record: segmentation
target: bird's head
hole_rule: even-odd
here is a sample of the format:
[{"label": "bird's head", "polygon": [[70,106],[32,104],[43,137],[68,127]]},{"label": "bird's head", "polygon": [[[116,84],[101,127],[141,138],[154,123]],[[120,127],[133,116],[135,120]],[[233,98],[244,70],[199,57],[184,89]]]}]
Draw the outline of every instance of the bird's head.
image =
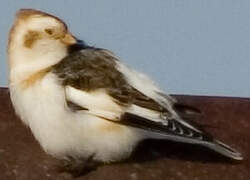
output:
[{"label": "bird's head", "polygon": [[9,35],[8,52],[8,57],[10,70],[17,68],[17,71],[23,71],[31,69],[37,69],[52,65],[58,62],[67,55],[67,48],[77,42],[76,38],[69,32],[66,25],[63,21],[58,18],[54,16],[37,10],[29,9],[22,9],[17,12],[15,21],[12,27]]}]

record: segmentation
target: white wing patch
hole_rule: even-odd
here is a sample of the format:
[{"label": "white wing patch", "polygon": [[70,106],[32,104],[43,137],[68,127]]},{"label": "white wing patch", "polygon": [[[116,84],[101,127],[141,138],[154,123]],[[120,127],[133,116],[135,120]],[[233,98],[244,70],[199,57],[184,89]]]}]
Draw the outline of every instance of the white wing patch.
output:
[{"label": "white wing patch", "polygon": [[167,121],[161,118],[161,114],[159,112],[151,110],[144,108],[141,107],[133,104],[134,105],[132,105],[128,108],[126,112],[128,112],[145,118],[149,120],[151,120],[157,122],[162,122],[162,123],[167,125]]},{"label": "white wing patch", "polygon": [[136,105],[132,105],[129,107],[123,107],[114,102],[112,97],[107,94],[103,89],[91,92],[87,92],[82,90],[79,90],[70,86],[67,86],[65,90],[67,100],[68,100],[84,108],[88,109],[85,113],[104,118],[114,121],[119,121],[120,118],[123,113],[128,112],[148,119],[157,122],[167,122],[167,121],[160,118],[160,114],[159,112],[140,107]]},{"label": "white wing patch", "polygon": [[140,73],[130,68],[118,61],[117,62],[117,68],[125,77],[129,84],[139,91],[143,93],[145,95],[151,98],[170,111],[171,111],[171,113],[175,115],[176,114],[172,109],[172,102],[176,101],[171,97],[167,95],[164,96],[164,98],[161,94],[161,93],[164,94],[164,92],[149,78],[144,74],[142,73]]},{"label": "white wing patch", "polygon": [[[84,108],[88,109],[87,113],[100,117],[115,121],[119,121],[120,117],[126,112],[128,112],[145,118],[149,120],[157,122],[161,122],[167,126],[168,121],[161,117],[161,113],[153,110],[147,109],[133,104],[127,108],[116,103],[112,97],[103,89],[99,89],[94,91],[88,92],[74,88],[68,85],[65,90],[67,100],[68,100]],[[128,83],[136,89],[157,102],[168,110],[171,114],[173,119],[174,119],[185,126],[190,128],[197,132],[201,132],[200,131],[188,123],[182,120],[172,107],[172,103],[176,100],[165,94],[155,85],[153,81],[143,74],[137,72],[116,60],[117,65],[117,69],[123,74],[126,79]]]},{"label": "white wing patch", "polygon": [[109,95],[103,89],[91,92],[87,92],[82,90],[79,90],[70,86],[67,86],[65,90],[66,95],[66,99],[84,108],[88,109],[87,113],[97,116],[112,120],[119,120],[120,116],[123,112],[124,111],[122,107],[115,103]]},{"label": "white wing patch", "polygon": [[121,62],[117,61],[117,68],[126,78],[129,84],[133,86],[136,89],[141,92],[145,95],[151,98],[170,111],[172,115],[172,118],[184,125],[194,130],[194,131],[201,132],[201,131],[182,120],[172,107],[172,103],[177,101],[175,99],[169,96],[164,94],[164,93],[161,89],[157,87],[153,81],[145,75],[141,73],[139,73],[123,64]]}]

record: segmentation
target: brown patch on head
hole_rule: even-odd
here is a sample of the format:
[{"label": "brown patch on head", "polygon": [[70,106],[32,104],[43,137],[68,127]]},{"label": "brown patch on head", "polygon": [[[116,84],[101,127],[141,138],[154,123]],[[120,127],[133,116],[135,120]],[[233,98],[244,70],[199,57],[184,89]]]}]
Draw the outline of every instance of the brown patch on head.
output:
[{"label": "brown patch on head", "polygon": [[37,10],[33,9],[20,9],[16,14],[16,19],[19,20],[26,20],[32,16],[36,16],[35,15],[39,16],[44,17],[48,16],[53,18],[57,20],[62,23],[65,27],[67,30],[67,25],[59,18],[50,14]]},{"label": "brown patch on head", "polygon": [[45,13],[44,12],[33,9],[20,9],[16,14],[16,18],[19,19],[25,20],[29,18],[30,16],[35,15],[43,15],[47,14]]},{"label": "brown patch on head", "polygon": [[36,41],[41,38],[41,36],[39,32],[33,31],[28,31],[25,36],[24,39],[24,46],[28,48],[31,48],[32,46],[35,42]]},{"label": "brown patch on head", "polygon": [[55,20],[58,24],[57,28],[49,27],[45,29],[37,30],[28,29],[28,32],[24,32],[26,33],[24,39],[24,47],[28,48],[32,48],[32,46],[38,39],[45,38],[52,38],[57,39],[55,40],[61,39],[63,44],[70,45],[76,43],[76,40],[68,31],[67,25],[59,18],[50,14],[38,10],[30,9],[20,9],[16,14],[16,18],[13,26],[12,27],[10,31],[8,43],[8,52],[10,52],[11,43],[13,42],[14,37],[19,35],[19,28],[20,26],[22,30],[23,25],[25,27],[26,23],[29,23],[29,20],[35,18],[44,18],[42,17],[48,18],[46,17],[51,18]]},{"label": "brown patch on head", "polygon": [[43,77],[49,72],[51,68],[47,68],[45,69],[44,69],[40,71],[33,74],[26,79],[22,81],[21,85],[23,89],[27,89],[28,88],[33,86],[31,85],[33,85],[37,82],[41,80],[42,80]]}]

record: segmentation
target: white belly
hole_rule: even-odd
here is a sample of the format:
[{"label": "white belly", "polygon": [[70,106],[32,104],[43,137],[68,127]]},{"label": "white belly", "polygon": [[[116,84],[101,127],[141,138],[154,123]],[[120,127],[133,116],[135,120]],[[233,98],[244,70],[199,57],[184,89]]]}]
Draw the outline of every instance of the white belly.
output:
[{"label": "white belly", "polygon": [[73,112],[66,106],[64,90],[56,81],[56,77],[50,73],[44,77],[42,81],[37,82],[32,88],[24,89],[20,89],[18,85],[14,84],[10,84],[11,99],[17,113],[25,124],[29,126],[35,137],[39,142],[44,150],[48,153],[58,158],[62,158],[68,155],[86,157],[95,154],[95,159],[107,162],[122,159],[129,155],[136,144],[140,139],[135,130],[127,127],[118,125],[96,117],[87,114],[83,112]]}]

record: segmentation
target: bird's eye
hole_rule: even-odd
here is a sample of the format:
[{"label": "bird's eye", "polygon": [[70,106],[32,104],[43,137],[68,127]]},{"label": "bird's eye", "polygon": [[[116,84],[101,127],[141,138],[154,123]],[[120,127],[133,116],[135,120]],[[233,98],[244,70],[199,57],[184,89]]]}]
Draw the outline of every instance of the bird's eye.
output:
[{"label": "bird's eye", "polygon": [[46,29],[44,30],[47,34],[52,35],[53,34],[53,30],[51,29]]}]

